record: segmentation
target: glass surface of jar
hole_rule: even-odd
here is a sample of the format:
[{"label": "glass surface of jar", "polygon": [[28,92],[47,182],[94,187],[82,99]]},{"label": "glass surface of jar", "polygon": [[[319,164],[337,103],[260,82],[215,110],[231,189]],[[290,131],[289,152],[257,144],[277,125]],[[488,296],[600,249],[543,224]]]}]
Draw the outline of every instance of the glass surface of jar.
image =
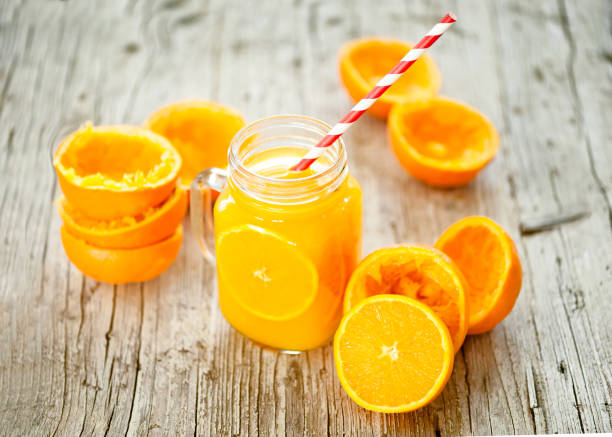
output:
[{"label": "glass surface of jar", "polygon": [[[191,189],[192,226],[207,259],[216,260],[220,309],[227,321],[237,330],[258,343],[285,351],[298,351],[314,348],[327,343],[334,333],[342,314],[342,304],[345,286],[361,255],[362,214],[362,194],[358,181],[349,174],[344,144],[341,139],[332,146],[305,172],[289,172],[290,168],[329,131],[329,126],[318,120],[303,116],[281,115],[260,120],[245,127],[233,138],[228,155],[228,170],[206,169],[195,179]],[[220,191],[214,207],[214,221],[209,213],[214,188]],[[211,252],[214,243],[215,255]]]}]

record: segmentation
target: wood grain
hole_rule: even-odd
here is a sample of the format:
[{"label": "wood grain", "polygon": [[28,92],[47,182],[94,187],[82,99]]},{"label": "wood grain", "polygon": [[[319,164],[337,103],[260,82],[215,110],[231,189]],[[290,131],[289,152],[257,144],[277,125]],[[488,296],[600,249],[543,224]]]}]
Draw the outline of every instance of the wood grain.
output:
[{"label": "wood grain", "polygon": [[[612,158],[610,1],[590,0],[480,2],[476,0],[389,2],[348,1],[240,2],[180,0],[118,0],[99,2],[9,0],[0,4],[0,422],[1,436],[43,435],[469,435],[612,431],[612,320],[609,300],[612,281]],[[401,241],[432,242],[447,225],[467,215],[486,214],[505,226],[517,243],[525,271],[522,293],[511,315],[491,333],[469,338],[457,357],[452,378],[442,395],[428,407],[410,414],[384,416],[362,410],[346,397],[336,377],[330,346],[292,357],[261,349],[232,330],[218,311],[214,270],[205,264],[188,229],[179,258],[163,276],[144,284],[113,286],[86,279],[65,258],[59,236],[60,221],[51,201],[60,194],[49,163],[49,149],[87,119],[97,124],[140,123],[157,107],[174,100],[193,97],[211,98],[239,108],[249,121],[276,113],[305,113],[333,123],[351,105],[336,75],[336,51],[345,40],[363,35],[383,35],[415,40],[450,8],[461,20],[432,52],[443,74],[443,93],[468,102],[490,117],[501,133],[501,153],[468,188],[436,191],[415,181],[401,169],[388,148],[384,123],[365,116],[347,135],[352,173],[361,181],[365,198],[364,252]],[[520,234],[519,221],[578,208],[590,212],[584,218],[541,232]]]}]

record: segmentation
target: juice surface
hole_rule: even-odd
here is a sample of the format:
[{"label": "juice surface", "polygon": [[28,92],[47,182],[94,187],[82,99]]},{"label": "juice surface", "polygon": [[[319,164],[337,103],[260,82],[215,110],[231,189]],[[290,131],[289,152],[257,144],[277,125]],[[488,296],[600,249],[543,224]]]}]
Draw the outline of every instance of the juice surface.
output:
[{"label": "juice surface", "polygon": [[[351,175],[347,175],[344,181],[332,192],[303,203],[272,203],[255,199],[236,186],[231,179],[217,200],[214,211],[219,297],[220,307],[226,319],[240,332],[258,342],[278,349],[291,350],[305,350],[325,344],[334,334],[342,313],[342,303],[345,286],[360,257],[361,250],[362,204],[361,187]],[[253,172],[265,177],[279,179],[295,179],[296,183],[316,184],[316,175],[330,166],[323,160],[316,161],[311,168],[303,172],[289,172],[289,168],[303,156],[304,149],[287,147],[274,149],[244,160],[243,164]]]}]

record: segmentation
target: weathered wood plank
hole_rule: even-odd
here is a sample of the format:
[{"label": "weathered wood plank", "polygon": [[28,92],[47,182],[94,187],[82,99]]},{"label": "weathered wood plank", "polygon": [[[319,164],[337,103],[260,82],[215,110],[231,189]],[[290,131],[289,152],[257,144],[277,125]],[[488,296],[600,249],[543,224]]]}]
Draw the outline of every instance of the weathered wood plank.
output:
[{"label": "weathered wood plank", "polygon": [[[449,7],[449,2],[316,2],[201,2],[185,0],[90,2],[30,1],[0,3],[0,229],[0,433],[10,435],[260,435],[435,435],[611,431],[612,332],[607,297],[612,277],[612,232],[611,199],[610,61],[612,38],[607,30],[612,6],[605,0],[485,3],[469,0],[450,3],[461,20],[432,52],[443,74],[443,92],[481,109],[499,128],[503,147],[497,159],[467,188],[437,191],[415,182],[399,166],[388,148],[384,123],[367,117],[346,134],[352,171],[362,183],[365,198],[364,251],[403,241],[432,242],[445,226],[468,214],[486,214],[503,224],[517,242],[525,268],[524,289],[511,316],[491,333],[469,338],[456,359],[454,373],[443,395],[428,407],[411,414],[387,416],[364,411],[350,401],[337,381],[330,346],[292,357],[261,349],[231,329],[218,311],[213,268],[204,264],[187,226],[181,255],[167,273],[149,283],[114,287],[86,279],[65,259],[59,236],[60,223],[51,201],[60,194],[49,166],[47,149],[87,119],[99,124],[140,122],[157,106],[180,98],[208,97],[240,108],[248,120],[283,112],[312,114],[331,123],[351,105],[336,76],[336,50],[347,39],[365,35],[384,35],[416,40]],[[545,232],[520,236],[519,219],[561,211],[579,204],[591,211],[588,217]]]},{"label": "weathered wood plank", "polygon": [[[606,397],[606,376],[595,363],[610,362],[603,349],[594,346],[591,340],[610,328],[609,316],[599,303],[606,294],[605,276],[597,277],[584,261],[588,259],[609,262],[610,229],[605,203],[590,167],[588,153],[576,112],[578,104],[573,96],[575,49],[571,41],[564,2],[555,4],[521,5],[499,11],[500,15],[509,15],[514,25],[522,30],[540,24],[547,32],[538,39],[538,50],[531,48],[534,36],[523,45],[513,39],[505,44],[504,58],[522,57],[523,63],[506,63],[508,118],[512,136],[528,147],[522,147],[519,170],[524,176],[515,179],[518,194],[525,188],[530,195],[517,195],[522,214],[533,214],[558,211],[578,202],[586,202],[592,213],[587,219],[564,226],[555,231],[523,238],[522,244],[536,294],[530,309],[533,315],[533,323],[539,332],[540,365],[535,366],[535,384],[549,386],[548,390],[538,392],[538,406],[548,411],[544,430],[551,432],[569,429],[575,432],[597,430],[609,425],[609,413],[599,414],[603,401],[600,396]],[[500,23],[500,38],[507,38],[509,29]],[[591,68],[598,70],[605,68],[601,62],[593,62]],[[507,78],[523,76],[526,80],[514,83]],[[606,6],[594,4],[588,9],[595,11]],[[593,405],[589,412],[583,409],[584,404]],[[542,332],[559,334],[543,336]],[[598,149],[606,149],[602,142]]]}]

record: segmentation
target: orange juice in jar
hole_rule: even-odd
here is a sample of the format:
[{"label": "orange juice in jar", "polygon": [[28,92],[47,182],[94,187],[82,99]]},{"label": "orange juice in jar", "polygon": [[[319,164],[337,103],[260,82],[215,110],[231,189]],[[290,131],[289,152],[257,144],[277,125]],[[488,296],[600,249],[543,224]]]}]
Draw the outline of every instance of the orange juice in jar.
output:
[{"label": "orange juice in jar", "polygon": [[[333,335],[342,314],[342,303],[345,286],[360,257],[362,222],[362,196],[359,184],[348,172],[346,153],[342,140],[337,141],[305,172],[289,172],[290,168],[328,132],[330,126],[310,117],[281,115],[264,119],[247,126],[234,137],[228,155],[228,170],[206,169],[194,181],[191,188],[191,209],[192,227],[206,257],[216,261],[220,308],[226,319],[235,329],[258,343],[286,351],[300,351],[324,345]],[[210,214],[211,188],[221,192],[214,206],[214,221]],[[215,255],[210,251],[214,241]]]}]

